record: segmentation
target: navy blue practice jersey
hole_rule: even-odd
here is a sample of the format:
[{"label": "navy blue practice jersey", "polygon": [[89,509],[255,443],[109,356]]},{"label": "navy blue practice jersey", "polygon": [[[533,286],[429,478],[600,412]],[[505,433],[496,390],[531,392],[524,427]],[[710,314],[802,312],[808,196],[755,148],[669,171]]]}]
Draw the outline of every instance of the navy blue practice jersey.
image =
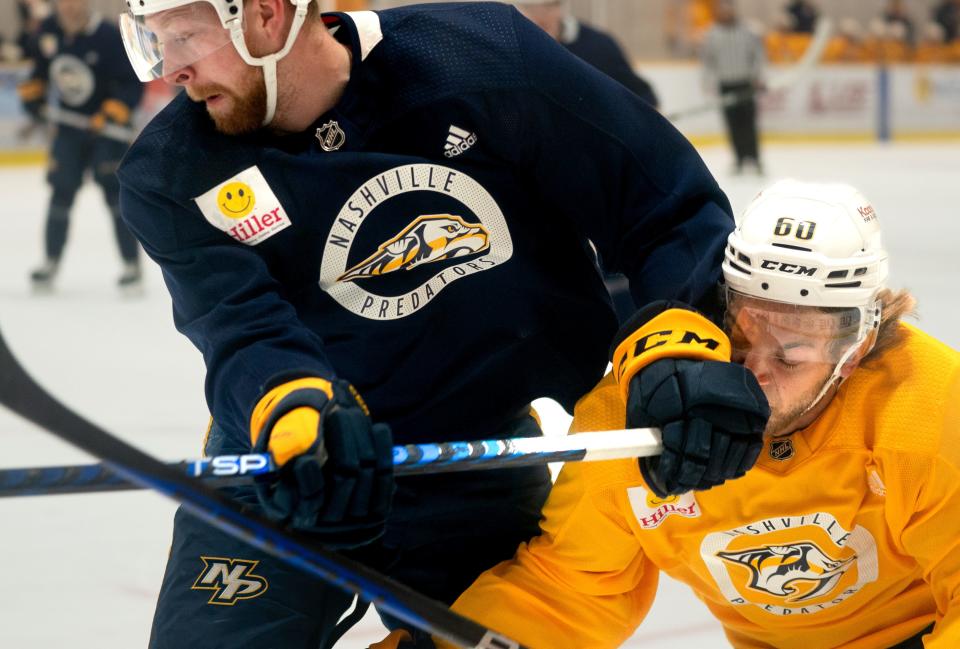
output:
[{"label": "navy blue practice jersey", "polygon": [[391,424],[397,443],[484,436],[536,397],[552,396],[568,408],[602,376],[616,321],[590,245],[595,245],[606,265],[627,275],[637,304],[668,297],[696,303],[716,288],[726,235],[734,227],[727,200],[690,144],[647,104],[568,52],[508,6],[476,2],[324,16],[335,37],[352,49],[352,72],[342,100],[303,134],[281,137],[265,133],[235,138],[217,134],[203,107],[180,95],[145,129],[120,168],[122,213],[150,256],[160,264],[173,301],[176,326],[203,352],[208,372],[205,396],[219,425],[246,428],[253,405],[279,378],[300,375],[339,376],[352,382],[369,405],[374,419]]},{"label": "navy blue practice jersey", "polygon": [[46,81],[59,106],[88,116],[97,113],[106,99],[118,100],[132,109],[139,103],[144,89],[129,65],[118,28],[103,21],[99,15],[94,14],[85,29],[74,35],[67,35],[60,26],[55,15],[48,18],[42,23],[31,43],[28,54],[35,61],[31,77]]},{"label": "navy blue practice jersey", "polygon": [[570,17],[564,23],[564,32],[561,36],[561,41],[569,51],[624,85],[653,106],[658,106],[659,102],[654,90],[648,81],[636,73],[623,50],[612,36]]}]

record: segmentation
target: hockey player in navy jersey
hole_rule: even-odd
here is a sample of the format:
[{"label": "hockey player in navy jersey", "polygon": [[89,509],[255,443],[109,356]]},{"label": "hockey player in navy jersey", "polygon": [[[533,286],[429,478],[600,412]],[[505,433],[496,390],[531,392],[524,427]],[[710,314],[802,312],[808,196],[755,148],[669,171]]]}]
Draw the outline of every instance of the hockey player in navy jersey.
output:
[{"label": "hockey player in navy jersey", "polygon": [[[137,242],[121,219],[119,209],[119,186],[115,172],[126,149],[126,143],[103,135],[105,129],[129,126],[132,113],[143,93],[143,87],[124,60],[122,42],[116,27],[103,21],[100,15],[91,10],[90,0],[56,0],[54,14],[42,22],[28,49],[28,55],[34,62],[33,72],[18,88],[22,103],[33,120],[50,119],[57,125],[51,148],[47,179],[52,189],[45,227],[45,260],[30,276],[35,289],[50,289],[57,274],[67,238],[71,209],[87,169],[101,187],[112,218],[123,267],[118,283],[122,289],[138,288],[141,276]],[[45,114],[52,93],[54,114]],[[73,117],[69,124],[63,123],[62,116]]]},{"label": "hockey player in navy jersey", "polygon": [[[204,446],[207,454],[270,451],[282,469],[278,480],[234,493],[235,497],[438,600],[451,602],[481,571],[512,555],[519,543],[537,532],[540,509],[551,482],[545,467],[392,479],[390,444],[541,434],[529,403],[550,396],[568,408],[601,377],[618,326],[591,248],[629,277],[637,304],[679,299],[710,311],[727,233],[734,228],[728,202],[689,143],[646,103],[569,53],[512,8],[495,3],[445,4],[321,16],[312,0],[135,0],[120,21],[129,57],[142,80],[160,76],[186,89],[140,135],[120,167],[122,212],[149,255],[160,264],[173,300],[175,324],[203,353],[207,369],[206,396],[214,420]],[[361,606],[334,629],[353,598],[208,527],[181,510],[154,620],[151,647],[326,647],[363,612]],[[764,411],[749,373],[728,362],[716,374],[730,381],[722,403],[678,413],[670,423],[678,445],[669,461],[650,465],[664,493],[711,487],[746,471],[759,452]],[[679,310],[648,308],[626,327],[683,328],[695,339],[706,321],[670,319]],[[683,383],[697,403],[696,360],[660,374],[661,380]]]}]

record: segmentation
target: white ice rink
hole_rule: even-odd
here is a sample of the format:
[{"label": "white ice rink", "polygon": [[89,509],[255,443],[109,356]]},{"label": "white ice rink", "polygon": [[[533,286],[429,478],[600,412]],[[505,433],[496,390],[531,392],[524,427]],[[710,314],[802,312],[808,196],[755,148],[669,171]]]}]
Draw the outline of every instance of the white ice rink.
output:
[{"label": "white ice rink", "polygon": [[[122,300],[114,286],[120,265],[98,188],[88,185],[79,196],[57,294],[40,298],[30,294],[26,275],[41,256],[42,224],[48,196],[40,168],[0,168],[0,190],[8,203],[0,220],[0,329],[19,358],[41,383],[77,411],[156,456],[170,460],[197,456],[207,416],[202,394],[203,368],[199,354],[173,329],[169,299],[156,268],[149,266],[145,298]],[[129,649],[146,646],[154,604],[168,549],[174,504],[152,493],[0,499],[0,648]],[[724,148],[703,151],[738,213],[763,183],[784,176],[848,181],[862,189],[878,210],[892,258],[892,286],[910,288],[920,301],[921,327],[959,348],[960,298],[960,143],[936,145],[858,145],[767,148],[768,178],[728,177],[729,155]],[[702,605],[681,586],[664,579],[656,605],[628,647],[677,649],[725,646],[723,636]],[[0,412],[0,467],[52,465],[92,461],[54,438],[6,412]],[[376,617],[370,616],[338,645],[350,649],[365,647],[383,634]],[[547,425],[552,432],[564,432],[567,417],[549,410]]]}]

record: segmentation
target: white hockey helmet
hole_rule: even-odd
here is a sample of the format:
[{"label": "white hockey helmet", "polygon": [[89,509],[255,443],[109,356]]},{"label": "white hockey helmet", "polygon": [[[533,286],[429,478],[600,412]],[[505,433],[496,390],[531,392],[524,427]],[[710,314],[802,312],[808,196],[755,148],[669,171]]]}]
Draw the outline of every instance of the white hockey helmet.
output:
[{"label": "white hockey helmet", "polygon": [[829,307],[872,306],[878,293],[885,285],[888,274],[888,255],[882,245],[880,225],[874,208],[860,192],[848,185],[836,183],[811,183],[792,180],[782,180],[761,191],[748,206],[735,230],[729,235],[723,266],[723,274],[728,287],[740,293],[760,298],[801,305]]},{"label": "white hockey helmet", "polygon": [[[729,236],[722,267],[727,295],[727,328],[732,338],[737,338],[736,321],[748,311],[768,314],[760,317],[783,337],[792,327],[794,334],[829,335],[832,339],[832,372],[810,407],[822,398],[828,388],[843,377],[842,367],[855,353],[866,354],[873,345],[881,314],[878,293],[885,287],[888,274],[888,255],[882,244],[880,225],[874,208],[860,192],[848,185],[836,183],[816,183],[782,180],[761,191],[748,206],[735,229]],[[744,356],[749,350],[734,350],[734,356]]]},{"label": "white hockey helmet", "polygon": [[[251,56],[244,39],[243,10],[244,0],[125,0],[129,11],[120,16],[120,30],[128,57],[138,77],[144,82],[167,76],[197,62],[231,42],[247,65],[263,67],[267,99],[267,110],[263,124],[268,125],[275,115],[277,95],[276,64],[290,51],[303,24],[311,0],[289,0],[295,7],[294,19],[284,46],[277,52],[260,57]],[[169,20],[152,25],[147,25],[147,17],[167,11]]]}]

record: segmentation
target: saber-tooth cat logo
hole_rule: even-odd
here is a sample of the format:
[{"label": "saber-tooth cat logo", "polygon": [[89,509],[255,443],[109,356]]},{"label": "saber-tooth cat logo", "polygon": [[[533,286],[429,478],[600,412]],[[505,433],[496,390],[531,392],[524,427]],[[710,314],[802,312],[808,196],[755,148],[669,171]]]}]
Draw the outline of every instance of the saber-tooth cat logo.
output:
[{"label": "saber-tooth cat logo", "polygon": [[466,223],[461,217],[445,214],[421,216],[393,238],[379,246],[377,252],[352,268],[337,280],[344,281],[376,276],[400,270],[409,270],[419,265],[477,253],[489,248],[488,233],[482,225]]},{"label": "saber-tooth cat logo", "polygon": [[484,187],[461,171],[434,164],[416,164],[396,167],[364,182],[343,205],[327,237],[320,271],[320,287],[342,306],[358,316],[374,320],[397,320],[412,314],[429,304],[436,295],[454,282],[498,266],[513,257],[513,242],[501,209]]},{"label": "saber-tooth cat logo", "polygon": [[260,561],[240,559],[201,556],[204,568],[192,586],[191,590],[209,590],[213,591],[208,601],[208,604],[232,606],[239,600],[255,598],[267,591],[268,583],[266,579],[252,572]]},{"label": "saber-tooth cat logo", "polygon": [[856,596],[865,586],[878,578],[877,544],[869,530],[858,525],[849,531],[827,512],[808,514],[762,519],[740,527],[708,534],[701,543],[700,554],[723,596],[734,606],[753,605],[775,616],[812,615],[836,606]]},{"label": "saber-tooth cat logo", "polygon": [[802,602],[830,592],[850,567],[856,556],[851,556],[838,560],[827,555],[822,549],[812,542],[800,542],[780,546],[768,545],[750,548],[739,552],[718,552],[717,556],[726,561],[748,567],[751,574],[749,588],[784,598],[786,602]]}]

